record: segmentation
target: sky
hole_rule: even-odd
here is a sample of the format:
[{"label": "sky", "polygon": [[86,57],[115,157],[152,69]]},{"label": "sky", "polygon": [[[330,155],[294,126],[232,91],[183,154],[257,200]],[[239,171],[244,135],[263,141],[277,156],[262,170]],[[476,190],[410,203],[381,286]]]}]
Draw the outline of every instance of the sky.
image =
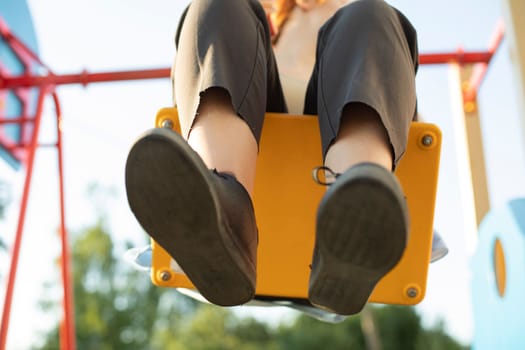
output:
[{"label": "sky", "polygon": [[[114,190],[115,196],[99,204],[109,213],[109,224],[116,239],[133,241],[140,245],[145,241],[145,235],[129,210],[125,196],[124,181],[124,166],[129,146],[141,132],[153,126],[155,113],[160,108],[172,104],[169,79],[158,80],[95,84],[86,87],[74,85],[57,88],[63,112],[67,227],[74,232],[94,222],[98,214],[87,195],[87,187],[93,182]],[[174,35],[179,17],[188,0],[129,0],[125,2],[114,0],[29,0],[43,61],[57,73],[78,73],[84,69],[94,72],[102,71],[169,67],[175,54]],[[434,66],[421,66],[417,78],[418,107],[425,120],[439,125],[443,132],[441,165],[435,216],[435,227],[442,235],[451,250],[446,259],[430,266],[426,299],[417,307],[425,321],[431,324],[443,318],[448,332],[463,342],[470,342],[473,335],[470,278],[471,233],[466,232],[458,178],[462,164],[457,152],[458,146],[453,125],[454,115],[450,68],[446,65]],[[37,306],[43,283],[57,278],[58,274],[54,261],[60,250],[56,232],[59,222],[56,153],[51,149],[40,149],[37,155],[12,312],[8,349],[26,349],[36,337],[27,337],[28,329],[44,330],[57,315],[41,314]],[[504,41],[491,64],[478,96],[491,203],[492,207],[500,207],[513,198],[525,195],[523,133],[515,91],[508,43]],[[420,52],[425,53],[453,51],[461,47],[466,50],[486,50],[490,38],[503,13],[500,1],[488,0],[437,1],[391,0],[391,4],[403,12],[417,28]],[[0,179],[11,184],[12,201],[5,220],[0,226],[1,235],[10,244],[15,232],[24,174],[0,163]],[[48,102],[41,132],[41,142],[54,141],[54,114]],[[258,311],[270,319],[288,315],[284,310]],[[0,256],[0,277],[6,277],[7,256]]]}]

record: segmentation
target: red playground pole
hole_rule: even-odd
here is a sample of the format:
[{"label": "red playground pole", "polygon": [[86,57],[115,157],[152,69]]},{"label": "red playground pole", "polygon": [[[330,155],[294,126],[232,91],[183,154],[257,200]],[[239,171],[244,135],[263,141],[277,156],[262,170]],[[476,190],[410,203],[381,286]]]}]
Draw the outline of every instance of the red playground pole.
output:
[{"label": "red playground pole", "polygon": [[4,350],[6,345],[10,313],[17,268],[18,267],[19,255],[21,245],[30,188],[36,151],[38,144],[38,137],[41,121],[42,112],[45,96],[49,92],[49,88],[44,88],[40,90],[38,98],[36,114],[34,121],[34,129],[30,144],[28,147],[28,154],[26,175],[24,184],[18,223],[16,234],[12,249],[12,254],[7,283],[4,306],[0,328],[0,349]]}]

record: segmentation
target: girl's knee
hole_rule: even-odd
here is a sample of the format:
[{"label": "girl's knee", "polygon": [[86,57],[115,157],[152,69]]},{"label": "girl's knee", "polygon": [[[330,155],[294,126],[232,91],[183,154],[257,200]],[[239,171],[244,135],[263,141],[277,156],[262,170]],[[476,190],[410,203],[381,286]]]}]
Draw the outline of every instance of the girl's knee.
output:
[{"label": "girl's knee", "polygon": [[264,12],[258,0],[193,0],[190,7],[195,7],[197,14],[204,21],[211,19],[224,18],[234,21],[237,16],[248,16],[252,15],[250,12],[258,11],[258,8]]},{"label": "girl's knee", "polygon": [[380,19],[392,14],[393,8],[383,0],[356,0],[338,10],[346,14],[352,15],[354,17],[362,18],[363,21]]},{"label": "girl's knee", "polygon": [[341,8],[328,22],[325,26],[325,31],[341,31],[348,35],[353,35],[378,39],[387,39],[392,37],[389,33],[398,33],[405,36],[412,55],[416,61],[417,47],[417,36],[416,31],[410,22],[400,11],[393,7],[383,0],[357,0]]}]

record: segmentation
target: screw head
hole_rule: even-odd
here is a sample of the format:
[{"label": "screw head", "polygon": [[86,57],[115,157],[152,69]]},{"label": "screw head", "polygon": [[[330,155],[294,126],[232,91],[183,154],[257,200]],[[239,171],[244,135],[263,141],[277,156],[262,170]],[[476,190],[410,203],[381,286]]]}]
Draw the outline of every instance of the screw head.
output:
[{"label": "screw head", "polygon": [[161,125],[163,128],[172,129],[174,125],[173,121],[169,119],[166,119],[161,122]]},{"label": "screw head", "polygon": [[424,135],[421,141],[424,146],[428,147],[432,145],[433,143],[433,139],[432,135]]},{"label": "screw head", "polygon": [[168,271],[164,271],[160,272],[160,276],[159,274],[161,280],[165,282],[169,281],[171,278],[171,273]]},{"label": "screw head", "polygon": [[409,298],[413,298],[417,297],[418,293],[418,290],[416,288],[412,287],[408,288],[406,293]]}]

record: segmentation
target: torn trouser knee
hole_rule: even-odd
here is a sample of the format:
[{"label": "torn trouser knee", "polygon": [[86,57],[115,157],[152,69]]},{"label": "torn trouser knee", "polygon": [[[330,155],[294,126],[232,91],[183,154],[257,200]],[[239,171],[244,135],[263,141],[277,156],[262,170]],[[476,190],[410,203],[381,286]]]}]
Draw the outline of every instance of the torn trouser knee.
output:
[{"label": "torn trouser knee", "polygon": [[229,92],[235,112],[247,122],[257,141],[260,137],[265,111],[286,112],[286,107],[272,49],[267,20],[262,6],[255,0],[194,0],[187,10],[177,33],[177,52],[174,70],[174,85],[175,99],[181,118],[182,130],[187,133],[193,123],[199,103],[201,93],[211,87],[221,87]]},{"label": "torn trouser knee", "polygon": [[319,120],[324,154],[337,135],[339,129],[342,110],[346,104],[353,102],[365,103],[378,113],[388,133],[395,157],[396,164],[405,151],[409,126],[415,114],[416,105],[415,76],[418,55],[416,33],[408,20],[398,11],[381,0],[360,0],[341,8],[321,29],[318,38],[316,63],[307,91],[305,102],[305,113],[319,115]]}]

